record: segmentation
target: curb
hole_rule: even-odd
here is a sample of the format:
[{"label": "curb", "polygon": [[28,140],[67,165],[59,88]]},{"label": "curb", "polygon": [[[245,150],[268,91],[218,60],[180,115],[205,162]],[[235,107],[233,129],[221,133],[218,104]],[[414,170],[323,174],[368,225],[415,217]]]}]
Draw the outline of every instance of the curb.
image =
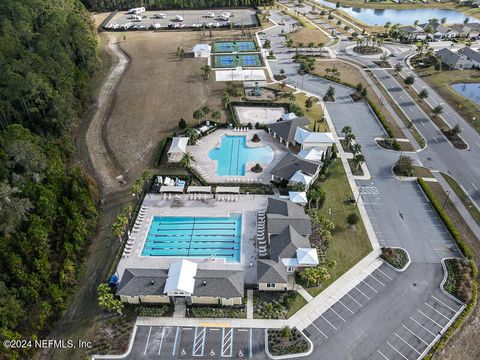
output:
[{"label": "curb", "polygon": [[[376,145],[383,150],[388,151],[394,153],[414,154],[417,154],[417,151],[406,151],[390,149],[385,148],[381,146],[378,142],[379,141],[385,140],[386,139],[379,137],[377,137],[373,139]],[[398,142],[398,139],[397,140]]]},{"label": "curb", "polygon": [[278,360],[283,359],[290,359],[294,358],[303,357],[310,355],[313,351],[314,346],[312,342],[303,332],[303,331],[297,329],[307,341],[310,345],[310,349],[306,352],[293,354],[290,354],[275,356],[270,353],[268,347],[268,329],[265,329],[265,352],[270,359]]},{"label": "curb", "polygon": [[464,303],[451,294],[447,292],[444,288],[444,286],[447,280],[448,276],[448,271],[446,267],[445,262],[447,260],[460,259],[462,258],[452,257],[445,257],[447,258],[442,258],[441,261],[442,267],[444,271],[444,276],[442,281],[440,284],[440,290],[446,295],[464,307],[467,305]]},{"label": "curb", "polygon": [[137,329],[137,324],[135,324],[129,340],[129,345],[126,352],[124,354],[116,355],[92,355],[91,359],[93,360],[98,359],[122,359],[128,356],[130,353],[133,347],[134,341],[136,335]]},{"label": "curb", "polygon": [[[408,260],[406,264],[403,268],[396,268],[385,260],[380,257],[381,260],[392,269],[395,271],[400,273],[405,271],[409,267],[411,263],[411,259],[409,254],[407,250],[405,248],[392,246],[388,246],[388,249],[389,248],[402,250],[406,253]],[[386,249],[387,247],[381,247]]]}]

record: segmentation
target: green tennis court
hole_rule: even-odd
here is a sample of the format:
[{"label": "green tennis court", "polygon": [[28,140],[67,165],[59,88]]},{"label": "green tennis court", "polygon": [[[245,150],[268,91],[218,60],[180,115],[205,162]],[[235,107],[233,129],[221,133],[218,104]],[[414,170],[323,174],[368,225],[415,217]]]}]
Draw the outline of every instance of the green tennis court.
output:
[{"label": "green tennis court", "polygon": [[231,41],[226,41],[224,42],[215,42],[213,48],[214,52],[232,53],[233,52],[241,52],[256,51],[257,47],[254,41],[237,41],[239,42]]},{"label": "green tennis court", "polygon": [[215,67],[220,68],[232,68],[241,66],[242,67],[262,67],[262,62],[259,54],[245,54],[243,55],[218,55],[214,56],[214,60],[213,62]]}]

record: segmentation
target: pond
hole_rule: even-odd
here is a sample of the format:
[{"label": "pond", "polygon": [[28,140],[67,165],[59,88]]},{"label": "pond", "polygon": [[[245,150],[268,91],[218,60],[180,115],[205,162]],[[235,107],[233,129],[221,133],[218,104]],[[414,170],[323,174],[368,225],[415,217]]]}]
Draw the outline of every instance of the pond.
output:
[{"label": "pond", "polygon": [[459,83],[457,84],[453,84],[452,87],[456,92],[465,97],[471,100],[477,104],[480,105],[480,83]]},{"label": "pond", "polygon": [[[349,15],[369,25],[377,25],[382,26],[388,22],[392,24],[409,25],[413,24],[417,20],[421,23],[425,23],[432,18],[442,19],[444,16],[447,20],[447,24],[462,23],[467,16],[461,12],[455,10],[434,8],[430,9],[426,8],[412,9],[379,9],[355,7],[342,7],[340,8]],[[314,0],[318,3],[335,8],[335,3],[322,0]]]}]

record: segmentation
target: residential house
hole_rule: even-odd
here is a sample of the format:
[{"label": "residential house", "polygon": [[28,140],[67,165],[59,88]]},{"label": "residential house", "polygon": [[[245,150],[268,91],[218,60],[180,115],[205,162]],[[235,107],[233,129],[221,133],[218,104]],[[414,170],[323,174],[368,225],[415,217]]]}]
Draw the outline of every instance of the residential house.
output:
[{"label": "residential house", "polygon": [[283,120],[273,123],[267,125],[268,132],[273,135],[274,138],[278,138],[281,143],[284,143],[287,148],[291,145],[295,144],[295,134],[298,127],[305,127],[309,125],[310,121],[305,117],[297,117],[290,120]]},{"label": "residential house", "polygon": [[410,41],[425,40],[427,36],[423,28],[417,25],[408,25],[400,28],[400,32],[402,33],[402,38],[407,41]]},{"label": "residential house", "polygon": [[427,34],[427,38],[429,37],[434,39],[435,40],[439,40],[450,39],[454,38],[458,36],[458,32],[452,29],[451,29],[440,23],[427,23],[423,24],[418,25],[426,32],[427,28],[431,27],[432,31],[432,33],[431,34]]},{"label": "residential house", "polygon": [[465,24],[461,23],[463,24],[454,24],[448,27],[451,29],[457,32],[457,36],[459,37],[466,38],[470,38],[478,36],[480,34],[479,30],[476,30],[475,25],[476,24]]},{"label": "residential house", "polygon": [[436,52],[435,57],[441,57],[444,64],[446,64],[449,68],[454,69],[468,69],[472,68],[472,62],[465,57],[448,49],[444,48]]},{"label": "residential house", "polygon": [[461,49],[458,52],[466,58],[472,63],[472,67],[475,68],[480,69],[480,52],[473,49],[469,47],[465,47]]},{"label": "residential house", "polygon": [[198,270],[196,263],[184,259],[170,265],[170,269],[134,269],[128,268],[124,271],[117,289],[117,294],[123,302],[139,304],[137,303],[173,303],[176,298],[185,298],[186,304],[204,304],[237,305],[242,304],[244,292],[244,275],[243,271],[209,270]]}]

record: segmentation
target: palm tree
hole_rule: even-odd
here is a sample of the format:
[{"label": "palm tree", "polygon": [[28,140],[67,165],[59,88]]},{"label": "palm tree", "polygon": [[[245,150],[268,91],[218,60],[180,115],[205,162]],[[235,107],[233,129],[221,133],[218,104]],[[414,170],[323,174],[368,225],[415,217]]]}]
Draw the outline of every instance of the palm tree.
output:
[{"label": "palm tree", "polygon": [[326,95],[326,98],[330,100],[334,100],[335,92],[335,88],[331,86],[329,86],[329,89],[328,87],[325,97]]},{"label": "palm tree", "polygon": [[212,70],[212,68],[207,64],[201,68],[202,72],[202,76],[205,80],[209,79],[210,74]]},{"label": "palm tree", "polygon": [[345,135],[345,140],[347,144],[347,148],[350,148],[352,141],[356,139],[355,135],[353,133],[349,133]]},{"label": "palm tree", "polygon": [[429,94],[427,89],[425,88],[421,90],[419,94],[419,96],[421,99],[425,99],[428,98]]},{"label": "palm tree", "polygon": [[211,118],[217,122],[218,122],[218,121],[221,117],[221,112],[217,110],[216,110],[212,112],[211,117]]},{"label": "palm tree", "polygon": [[185,132],[185,133],[189,139],[191,145],[194,145],[198,139],[199,135],[197,130],[193,128],[187,128]]},{"label": "palm tree", "polygon": [[351,126],[344,126],[341,131],[343,133],[346,135],[350,133],[352,133],[352,129]]},{"label": "palm tree", "polygon": [[400,73],[403,68],[403,65],[400,63],[396,63],[394,66],[394,71],[396,74]]},{"label": "palm tree", "polygon": [[357,143],[352,146],[352,152],[354,155],[355,157],[357,154],[361,154],[361,145]]},{"label": "palm tree", "polygon": [[443,106],[441,105],[437,105],[437,106],[433,108],[432,113],[434,116],[437,115],[441,115],[443,112]]},{"label": "palm tree", "polygon": [[358,171],[358,168],[365,162],[365,158],[363,154],[358,154],[354,156],[353,160],[356,165],[356,171]]},{"label": "palm tree", "polygon": [[462,131],[461,127],[460,126],[458,122],[450,131],[450,134],[454,136],[459,135]]},{"label": "palm tree", "polygon": [[228,108],[227,107],[230,102],[230,94],[229,96],[228,92],[224,92],[223,96],[222,97],[222,106],[223,104],[224,108]]},{"label": "palm tree", "polygon": [[183,167],[188,168],[190,168],[196,161],[193,156],[193,155],[188,152],[186,152],[182,157],[179,164]]}]

